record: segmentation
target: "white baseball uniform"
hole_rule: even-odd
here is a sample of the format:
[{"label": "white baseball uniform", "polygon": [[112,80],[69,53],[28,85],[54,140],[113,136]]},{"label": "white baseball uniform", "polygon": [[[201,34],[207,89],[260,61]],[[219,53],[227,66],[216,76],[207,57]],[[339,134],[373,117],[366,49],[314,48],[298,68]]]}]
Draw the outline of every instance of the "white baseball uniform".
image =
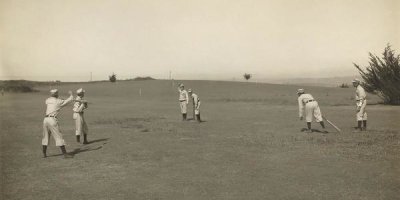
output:
[{"label": "white baseball uniform", "polygon": [[299,117],[303,117],[305,111],[305,116],[306,122],[312,122],[314,117],[316,122],[320,122],[323,121],[322,116],[322,114],[319,107],[318,102],[314,100],[313,96],[309,94],[302,94],[298,97],[299,111]]},{"label": "white baseball uniform", "polygon": [[187,112],[187,105],[189,102],[188,92],[184,89],[178,89],[179,93],[179,99],[181,111],[182,114],[186,114]]},{"label": "white baseball uniform", "polygon": [[[75,120],[76,130],[76,135],[88,134],[88,128],[86,122],[84,118],[84,110],[87,109],[87,104],[77,101],[74,103],[73,112],[73,119]],[[77,95],[76,100],[82,100],[84,99],[78,96]]]},{"label": "white baseball uniform", "polygon": [[194,105],[195,110],[195,114],[197,115],[200,114],[200,103],[201,103],[199,98],[197,94],[193,93],[192,93],[191,97],[192,97]]},{"label": "white baseball uniform", "polygon": [[48,98],[45,102],[47,106],[46,113],[46,115],[43,122],[43,132],[42,145],[48,146],[49,142],[49,135],[51,134],[56,142],[56,146],[61,146],[65,145],[65,142],[62,136],[62,133],[60,132],[58,123],[57,116],[61,108],[63,107],[73,100],[73,96],[71,95],[70,97],[65,100],[53,97]]},{"label": "white baseball uniform", "polygon": [[364,89],[361,85],[358,85],[356,89],[356,93],[355,97],[356,101],[356,107],[357,111],[358,111],[356,115],[357,121],[367,120],[367,115],[366,108],[367,102],[366,97],[366,93]]}]

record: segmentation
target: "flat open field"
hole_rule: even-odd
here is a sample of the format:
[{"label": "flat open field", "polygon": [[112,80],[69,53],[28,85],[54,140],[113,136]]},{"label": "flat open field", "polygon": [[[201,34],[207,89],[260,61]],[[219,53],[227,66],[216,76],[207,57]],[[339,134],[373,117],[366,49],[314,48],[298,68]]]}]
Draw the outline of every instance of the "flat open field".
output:
[{"label": "flat open field", "polygon": [[[63,159],[52,138],[48,149],[50,157],[43,159],[41,153],[42,122],[45,110],[44,102],[48,95],[48,87],[39,88],[41,92],[26,94],[6,94],[0,97],[1,127],[1,199],[172,199],[372,199],[398,199],[400,194],[400,107],[377,105],[377,97],[370,97],[368,132],[351,132],[356,123],[353,97],[354,89],[311,87],[304,88],[318,100],[323,114],[343,130],[340,134],[328,125],[329,134],[300,132],[306,123],[298,119],[296,86],[230,82],[194,81],[183,81],[187,88],[193,88],[202,100],[202,117],[206,122],[200,124],[192,121],[182,122],[177,99],[177,88],[169,81],[127,81],[113,84],[108,82],[75,84],[64,84],[59,87],[61,97],[67,97],[67,91],[83,87],[87,90],[86,98],[90,101],[89,108],[85,113],[90,132],[88,145],[75,143],[72,104],[63,109],[58,119],[67,144],[67,151],[74,153],[74,159]],[[321,128],[315,122],[313,128]],[[143,93],[139,97],[140,87]]]}]

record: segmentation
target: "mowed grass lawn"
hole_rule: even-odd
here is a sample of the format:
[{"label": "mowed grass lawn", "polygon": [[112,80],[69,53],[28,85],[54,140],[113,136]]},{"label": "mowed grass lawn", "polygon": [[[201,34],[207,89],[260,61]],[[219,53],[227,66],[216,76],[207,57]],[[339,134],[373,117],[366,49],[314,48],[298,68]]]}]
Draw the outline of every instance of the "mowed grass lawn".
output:
[{"label": "mowed grass lawn", "polygon": [[[41,92],[28,94],[8,94],[0,97],[1,129],[1,199],[207,199],[398,199],[400,194],[400,107],[378,105],[376,97],[370,95],[368,132],[352,132],[355,125],[354,89],[305,87],[319,102],[323,114],[341,128],[344,132],[338,133],[327,124],[329,134],[300,132],[306,122],[298,120],[296,86],[230,82],[198,81],[182,81],[188,88],[192,88],[200,96],[202,117],[206,122],[200,124],[193,121],[182,122],[178,102],[177,82],[172,87],[172,81],[155,81],[138,81],[68,84],[59,85],[60,97],[67,97],[67,91],[84,87],[87,92],[86,97],[90,101],[89,108],[85,113],[90,131],[89,140],[92,144],[84,145],[75,142],[74,123],[72,116],[72,105],[65,107],[58,118],[67,146],[67,151],[74,153],[74,159],[63,159],[52,138],[48,151],[50,157],[42,159],[41,148],[42,124],[49,87],[39,88]],[[319,124],[313,123],[313,128],[320,129]]]}]

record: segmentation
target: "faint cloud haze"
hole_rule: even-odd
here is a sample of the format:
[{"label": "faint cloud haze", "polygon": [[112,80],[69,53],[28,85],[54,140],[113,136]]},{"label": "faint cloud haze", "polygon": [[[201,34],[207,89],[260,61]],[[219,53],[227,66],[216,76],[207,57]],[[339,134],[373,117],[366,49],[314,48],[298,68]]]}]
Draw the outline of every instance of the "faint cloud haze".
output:
[{"label": "faint cloud haze", "polygon": [[352,63],[367,64],[368,52],[380,54],[388,42],[395,50],[400,51],[400,12],[400,2],[395,0],[316,1],[312,0],[295,1],[287,0],[261,0],[257,1],[245,0],[225,1],[205,0],[201,1],[181,0],[138,0],[134,1],[122,0],[89,0],[81,1],[23,0],[19,1],[4,0],[0,1],[0,79],[60,80],[67,81],[89,81],[91,72],[94,80],[106,79],[113,71],[122,78],[130,78],[138,76],[151,76],[155,78],[168,78],[171,70],[174,79],[213,79],[228,80],[241,79],[243,73],[253,73],[255,79],[271,79],[316,77],[349,76],[358,75]]}]

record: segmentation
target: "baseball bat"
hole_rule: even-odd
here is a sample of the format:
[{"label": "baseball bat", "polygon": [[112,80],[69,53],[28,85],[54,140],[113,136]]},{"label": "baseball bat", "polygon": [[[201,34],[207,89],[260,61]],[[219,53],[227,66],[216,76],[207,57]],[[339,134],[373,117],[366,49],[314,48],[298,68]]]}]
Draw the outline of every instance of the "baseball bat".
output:
[{"label": "baseball bat", "polygon": [[339,128],[333,123],[325,117],[322,118],[326,121],[334,128],[335,128],[340,134],[341,132],[340,128]]}]

